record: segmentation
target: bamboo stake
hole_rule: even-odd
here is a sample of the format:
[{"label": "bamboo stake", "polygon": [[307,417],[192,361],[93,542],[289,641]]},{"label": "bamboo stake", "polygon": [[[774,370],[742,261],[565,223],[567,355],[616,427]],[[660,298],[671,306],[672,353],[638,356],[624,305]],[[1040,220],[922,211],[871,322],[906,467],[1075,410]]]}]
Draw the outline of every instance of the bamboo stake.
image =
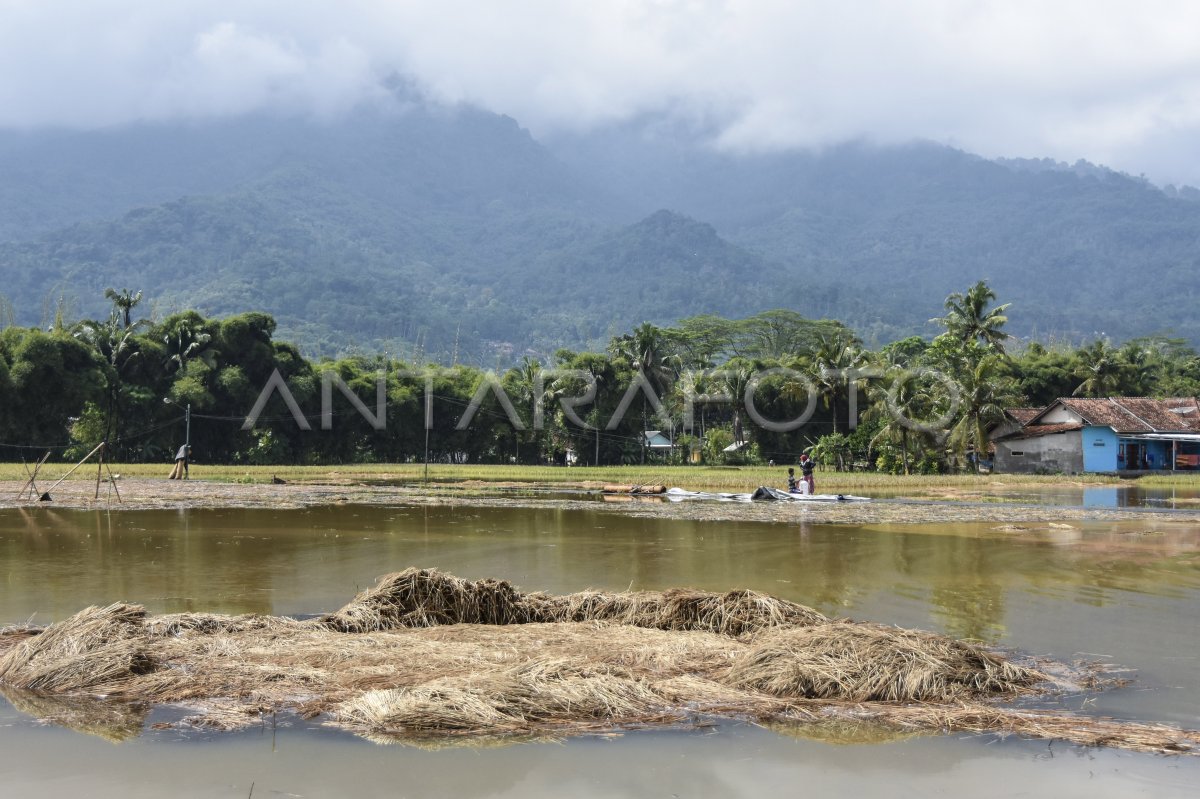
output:
[{"label": "bamboo stake", "polygon": [[105,442],[102,442],[79,462],[44,493],[48,495],[50,491],[54,490],[74,472],[105,446]]},{"label": "bamboo stake", "polygon": [[123,503],[116,481],[107,462],[105,462],[105,469],[108,473],[109,477],[109,483],[113,492],[115,492],[119,503]]},{"label": "bamboo stake", "polygon": [[98,500],[98,495],[104,467],[104,453],[105,451],[104,442],[102,442],[98,458],[96,484],[94,496],[94,500]]},{"label": "bamboo stake", "polygon": [[37,462],[27,482],[20,490],[17,495],[17,499],[21,499],[27,488],[30,489],[30,497],[31,499],[38,494],[36,486],[36,478],[40,469],[46,462],[52,453],[48,450],[43,457]]}]

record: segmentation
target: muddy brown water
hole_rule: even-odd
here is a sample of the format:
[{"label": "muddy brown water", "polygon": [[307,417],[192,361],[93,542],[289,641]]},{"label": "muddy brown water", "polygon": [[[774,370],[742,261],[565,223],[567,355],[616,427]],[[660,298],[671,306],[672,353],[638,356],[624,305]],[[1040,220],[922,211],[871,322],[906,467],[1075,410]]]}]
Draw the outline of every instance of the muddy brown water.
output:
[{"label": "muddy brown water", "polygon": [[[1200,525],[1163,516],[1122,522],[1076,521],[1061,526],[978,523],[869,526],[710,521],[631,516],[609,508],[531,508],[348,505],[297,510],[235,509],[88,511],[39,508],[0,509],[0,624],[59,620],[86,605],[129,599],[158,612],[192,611],[312,614],[337,608],[381,574],[411,566],[434,566],[468,578],[501,577],[529,590],[658,589],[684,585],[713,590],[750,587],[814,606],[826,613],[930,629],[1061,660],[1101,660],[1137,670],[1128,688],[1055,700],[1069,710],[1200,728]],[[830,744],[731,722],[700,730],[630,732],[617,738],[433,751],[378,745],[291,719],[233,734],[154,730],[121,744],[39,723],[0,700],[0,796],[240,797],[253,796],[446,796],[581,797],[818,795],[921,796],[953,792],[981,796],[1194,796],[1200,781],[1200,758],[1161,757],[983,736],[936,736],[886,743]],[[149,722],[169,720],[176,710],[154,710]]]}]

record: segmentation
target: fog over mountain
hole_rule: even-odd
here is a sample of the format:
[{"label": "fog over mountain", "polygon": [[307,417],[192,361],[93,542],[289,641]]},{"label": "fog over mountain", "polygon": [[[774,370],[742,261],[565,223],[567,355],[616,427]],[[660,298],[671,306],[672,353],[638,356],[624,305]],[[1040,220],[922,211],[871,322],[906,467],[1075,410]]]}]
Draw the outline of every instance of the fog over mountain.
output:
[{"label": "fog over mountain", "polygon": [[1200,202],[1089,163],[997,162],[933,143],[886,146],[858,143],[820,149],[742,155],[711,149],[703,135],[677,129],[658,116],[539,141],[514,120],[479,109],[410,99],[391,111],[364,110],[328,122],[268,113],[185,123],[151,123],[101,131],[0,134],[0,255],[5,295],[23,324],[45,323],[63,299],[71,316],[100,314],[106,286],[142,289],[159,313],[192,306],[211,314],[261,308],[278,316],[282,332],[315,353],[381,349],[484,362],[524,351],[547,353],[559,346],[593,347],[647,319],[664,325],[699,312],[738,316],[778,307],[844,320],[872,342],[931,332],[945,295],[985,278],[1013,308],[1011,327],[1017,334],[1078,340],[1166,332],[1200,339],[1191,304],[1195,300]]},{"label": "fog over mountain", "polygon": [[180,2],[158,6],[118,0],[103,4],[0,2],[0,294],[23,325],[102,313],[104,287],[141,289],[159,314],[191,305],[211,314],[266,309],[310,352],[378,350],[477,360],[601,344],[645,319],[665,324],[695,313],[741,315],[778,307],[845,320],[871,342],[928,333],[946,295],[985,278],[1012,307],[1012,330],[1021,335],[1079,340],[1167,332],[1200,341],[1195,303],[1200,207],[1187,183],[1200,183],[1200,54],[1191,41],[1200,13],[1188,3],[950,3],[888,4],[670,2],[604,4],[533,2],[500,7],[387,3]]}]

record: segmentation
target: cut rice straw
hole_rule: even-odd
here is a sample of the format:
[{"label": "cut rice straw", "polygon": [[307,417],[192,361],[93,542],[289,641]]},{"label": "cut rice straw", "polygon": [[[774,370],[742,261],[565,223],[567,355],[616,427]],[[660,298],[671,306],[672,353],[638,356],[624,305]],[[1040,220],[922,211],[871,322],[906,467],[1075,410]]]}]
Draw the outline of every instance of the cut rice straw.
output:
[{"label": "cut rice straw", "polygon": [[387,576],[338,611],[305,621],[279,617],[184,614],[150,617],[136,604],[93,607],[45,628],[9,628],[0,632],[0,686],[21,699],[13,704],[49,721],[123,741],[140,721],[140,708],[173,702],[193,710],[183,723],[230,730],[289,712],[352,730],[372,740],[430,746],[453,740],[536,740],[637,728],[710,723],[713,718],[743,719],[831,736],[838,730],[874,726],[902,735],[917,731],[965,730],[1067,740],[1078,744],[1160,752],[1196,752],[1200,734],[1165,726],[999,707],[998,701],[1064,688],[1047,674],[1068,673],[1069,667],[1033,669],[971,644],[932,633],[831,619],[801,605],[749,591],[584,592],[562,596],[521,592],[503,580],[464,580],[435,570],[413,569]]}]

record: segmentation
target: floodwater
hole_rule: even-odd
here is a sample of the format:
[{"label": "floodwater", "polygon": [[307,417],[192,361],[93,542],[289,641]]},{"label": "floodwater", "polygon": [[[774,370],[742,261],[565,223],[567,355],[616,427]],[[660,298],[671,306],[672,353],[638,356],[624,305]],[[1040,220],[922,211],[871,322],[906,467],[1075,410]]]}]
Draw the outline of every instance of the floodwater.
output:
[{"label": "floodwater", "polygon": [[[467,578],[504,577],[526,590],[657,589],[683,585],[712,590],[748,587],[799,601],[831,614],[931,629],[1060,660],[1102,660],[1136,670],[1129,688],[1061,699],[1068,710],[1200,728],[1200,527],[1155,514],[1140,522],[1077,523],[1032,535],[991,524],[859,526],[710,522],[628,516],[605,509],[492,507],[344,506],[303,510],[74,511],[43,507],[0,511],[0,623],[52,623],[88,605],[124,600],[145,604],[151,612],[204,611],[232,613],[313,614],[338,608],[382,574],[411,566],[436,567]],[[884,743],[832,744],[730,722],[702,730],[632,732],[618,737],[431,751],[379,745],[292,719],[235,734],[154,730],[121,744],[36,722],[0,699],[0,796],[189,797],[333,796],[582,797],[822,795],[905,796],[969,793],[975,797],[1023,795],[1071,797],[1194,796],[1200,781],[1200,757],[1165,757],[971,735],[931,736]],[[147,725],[171,718],[171,709],[154,710]]]},{"label": "floodwater", "polygon": [[[1042,486],[1024,487],[1019,484],[982,485],[979,489],[962,488],[958,495],[967,501],[976,501],[1063,507],[1110,508],[1193,511],[1200,508],[1200,490],[1192,487],[1163,486],[1147,487],[1131,482],[1123,485],[1079,486]],[[905,498],[921,492],[902,489],[871,489],[870,494],[876,498]],[[936,489],[931,492],[934,500],[939,499],[940,493]]]}]

